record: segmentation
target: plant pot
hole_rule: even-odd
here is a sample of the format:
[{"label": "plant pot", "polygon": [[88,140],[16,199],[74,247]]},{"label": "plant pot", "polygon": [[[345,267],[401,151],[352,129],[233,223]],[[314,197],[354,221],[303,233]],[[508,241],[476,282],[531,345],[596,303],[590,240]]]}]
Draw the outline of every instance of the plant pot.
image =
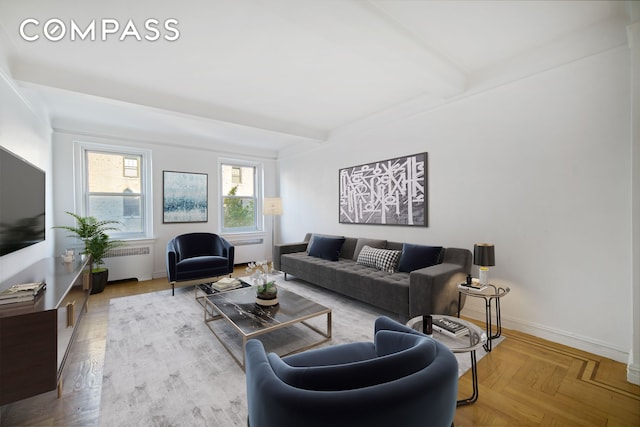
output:
[{"label": "plant pot", "polygon": [[276,306],[279,302],[277,296],[277,289],[275,285],[264,291],[256,291],[256,304],[263,307]]},{"label": "plant pot", "polygon": [[108,281],[108,269],[104,268],[105,269],[101,269],[92,271],[92,287],[91,294],[95,294],[103,292],[106,285]]},{"label": "plant pot", "polygon": [[268,293],[262,294],[258,293],[257,295],[256,293],[256,304],[263,307],[266,307],[278,305],[279,303],[277,296],[277,293]]}]

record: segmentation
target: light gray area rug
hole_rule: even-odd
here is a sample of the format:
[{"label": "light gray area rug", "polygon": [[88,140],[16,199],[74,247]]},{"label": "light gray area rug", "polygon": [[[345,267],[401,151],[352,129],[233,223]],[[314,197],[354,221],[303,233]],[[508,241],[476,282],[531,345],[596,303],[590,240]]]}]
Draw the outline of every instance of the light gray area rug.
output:
[{"label": "light gray area rug", "polygon": [[[247,421],[245,374],[204,323],[204,309],[195,301],[193,288],[176,288],[176,295],[172,298],[170,290],[115,299],[110,304],[101,401],[100,426],[245,426]],[[278,285],[295,292],[332,309],[332,339],[319,347],[349,342],[372,341],[374,320],[382,314],[395,319],[395,315],[295,279],[285,281],[278,275]],[[304,326],[294,326],[261,337],[268,351],[288,351],[282,346],[300,346],[318,340],[319,336]],[[235,354],[241,357],[241,339],[223,320],[212,323],[217,333],[227,337]],[[457,355],[461,375],[470,368],[470,357],[468,353]],[[307,321],[322,330],[326,328],[326,315]],[[482,348],[477,354],[478,360],[485,354]]]}]

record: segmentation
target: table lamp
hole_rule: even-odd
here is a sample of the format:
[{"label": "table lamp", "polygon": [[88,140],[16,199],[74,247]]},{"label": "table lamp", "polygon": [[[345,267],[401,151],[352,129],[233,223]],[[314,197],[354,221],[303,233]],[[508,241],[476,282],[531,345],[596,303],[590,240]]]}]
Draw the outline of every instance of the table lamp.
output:
[{"label": "table lamp", "polygon": [[486,286],[489,284],[489,279],[488,274],[489,270],[488,266],[495,266],[495,253],[493,244],[485,243],[478,243],[474,245],[474,265],[479,265],[479,280],[481,285]]}]

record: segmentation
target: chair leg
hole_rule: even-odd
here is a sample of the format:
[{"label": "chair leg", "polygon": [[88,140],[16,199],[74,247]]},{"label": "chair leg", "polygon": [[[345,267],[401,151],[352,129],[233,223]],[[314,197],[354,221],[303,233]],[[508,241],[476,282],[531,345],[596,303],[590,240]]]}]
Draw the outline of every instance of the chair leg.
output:
[{"label": "chair leg", "polygon": [[176,284],[172,283],[172,296],[175,296],[175,285]]}]

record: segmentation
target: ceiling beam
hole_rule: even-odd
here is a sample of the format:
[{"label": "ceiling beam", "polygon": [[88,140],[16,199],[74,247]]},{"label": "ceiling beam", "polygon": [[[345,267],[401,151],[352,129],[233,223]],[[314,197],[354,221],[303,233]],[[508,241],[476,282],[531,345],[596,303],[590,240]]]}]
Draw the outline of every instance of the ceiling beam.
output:
[{"label": "ceiling beam", "polygon": [[466,76],[461,70],[429,49],[408,31],[391,18],[383,11],[368,1],[344,0],[303,1],[299,0],[272,0],[261,3],[262,7],[297,25],[302,29],[327,40],[336,46],[352,44],[360,49],[352,54],[358,56],[375,58],[381,61],[403,63],[422,70],[421,77],[425,91],[443,97],[458,95],[465,90]]},{"label": "ceiling beam", "polygon": [[309,142],[321,143],[328,139],[328,131],[259,115],[231,109],[193,99],[184,98],[160,91],[153,91],[93,75],[85,75],[80,72],[60,68],[47,64],[41,64],[15,59],[10,64],[11,72],[13,79],[19,82],[44,86],[94,96],[109,101],[118,101],[206,119],[230,125],[250,128],[273,134],[281,134],[286,137],[292,137]]}]

